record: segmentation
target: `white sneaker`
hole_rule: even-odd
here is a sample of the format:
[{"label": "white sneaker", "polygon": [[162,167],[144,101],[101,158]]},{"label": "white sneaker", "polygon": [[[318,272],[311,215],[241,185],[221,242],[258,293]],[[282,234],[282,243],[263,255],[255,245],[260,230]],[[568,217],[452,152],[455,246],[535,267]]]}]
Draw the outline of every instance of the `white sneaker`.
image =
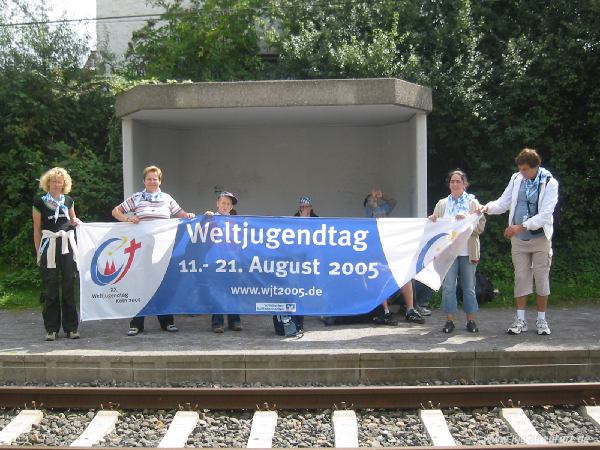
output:
[{"label": "white sneaker", "polygon": [[551,331],[548,325],[546,320],[542,319],[538,319],[536,322],[537,330],[538,335],[550,335]]},{"label": "white sneaker", "polygon": [[507,333],[510,334],[518,335],[522,332],[527,332],[528,330],[527,322],[524,320],[517,317],[516,316],[511,326],[507,329]]},{"label": "white sneaker", "polygon": [[426,308],[427,307],[417,305],[414,309],[422,316],[431,316],[432,313],[430,309]]},{"label": "white sneaker", "polygon": [[57,333],[55,332],[47,332],[45,339],[45,341],[55,341],[57,338]]}]

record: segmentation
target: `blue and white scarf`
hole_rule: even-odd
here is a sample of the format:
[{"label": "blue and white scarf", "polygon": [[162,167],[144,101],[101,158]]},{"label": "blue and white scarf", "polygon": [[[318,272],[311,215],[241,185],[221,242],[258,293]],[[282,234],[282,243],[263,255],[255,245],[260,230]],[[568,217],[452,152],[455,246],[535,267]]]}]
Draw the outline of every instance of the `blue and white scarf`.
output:
[{"label": "blue and white scarf", "polygon": [[537,199],[535,198],[538,194],[539,186],[542,179],[546,179],[548,176],[552,176],[550,172],[546,169],[540,166],[536,175],[533,179],[524,178],[526,198],[529,203],[535,203]]},{"label": "blue and white scarf", "polygon": [[54,207],[54,217],[55,223],[57,222],[61,209],[67,218],[69,218],[69,212],[68,208],[65,204],[65,197],[62,193],[59,197],[58,200],[54,199],[48,191],[42,198],[45,203]]},{"label": "blue and white scarf", "polygon": [[445,217],[454,217],[458,214],[462,214],[466,215],[469,214],[470,205],[470,201],[475,199],[475,195],[469,194],[465,191],[461,196],[456,199],[455,200],[451,194],[448,196]]},{"label": "blue and white scarf", "polygon": [[144,190],[133,195],[133,199],[134,205],[137,207],[142,200],[148,201],[154,203],[162,201],[163,197],[163,192],[159,189],[153,193],[148,192],[145,188]]}]

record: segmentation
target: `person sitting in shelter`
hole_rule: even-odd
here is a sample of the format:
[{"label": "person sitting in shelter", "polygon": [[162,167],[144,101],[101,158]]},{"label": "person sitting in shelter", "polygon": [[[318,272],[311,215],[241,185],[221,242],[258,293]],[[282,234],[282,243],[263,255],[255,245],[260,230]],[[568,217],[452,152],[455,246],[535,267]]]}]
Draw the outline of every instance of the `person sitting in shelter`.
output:
[{"label": "person sitting in shelter", "polygon": [[[223,191],[219,193],[216,201],[217,211],[213,213],[212,211],[206,211],[205,215],[232,215],[233,207],[238,201],[237,197],[232,193],[227,191]],[[212,314],[211,326],[213,333],[224,333],[224,314]],[[235,331],[242,331],[241,319],[239,314],[228,314],[228,329]],[[234,214],[237,215],[237,210]]]},{"label": "person sitting in shelter", "polygon": [[396,200],[390,197],[384,197],[381,188],[373,188],[369,194],[366,197],[363,203],[365,210],[366,216],[371,218],[388,217],[397,204]]},{"label": "person sitting in shelter", "polygon": [[[366,197],[363,203],[367,217],[376,218],[388,217],[396,205],[396,200],[390,197],[385,197],[380,188],[373,188],[370,193]],[[400,288],[400,291],[404,297],[406,308],[405,319],[407,322],[420,323],[425,323],[424,319],[414,307],[414,299],[412,286],[412,282],[410,281]],[[382,304],[383,310],[383,314],[373,318],[374,323],[380,325],[397,325],[398,321],[394,319],[392,314],[389,309],[388,298]]]},{"label": "person sitting in shelter", "polygon": [[319,217],[314,211],[311,198],[307,196],[304,196],[300,198],[298,206],[298,211],[293,215],[296,217]]},{"label": "person sitting in shelter", "polygon": [[[294,215],[294,217],[318,217],[314,211],[311,198],[307,196],[302,196],[299,201],[298,208],[297,212]],[[304,315],[296,315],[291,317],[291,320],[293,320],[296,326],[296,332],[299,334],[303,333],[304,329]]]}]

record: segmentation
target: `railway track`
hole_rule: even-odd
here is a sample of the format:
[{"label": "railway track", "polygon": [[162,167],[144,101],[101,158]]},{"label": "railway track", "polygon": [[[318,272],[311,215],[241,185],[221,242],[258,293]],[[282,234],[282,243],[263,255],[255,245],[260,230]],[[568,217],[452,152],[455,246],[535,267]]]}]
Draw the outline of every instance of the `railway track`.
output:
[{"label": "railway track", "polygon": [[[352,448],[381,446],[401,448],[408,443],[414,448],[450,448],[465,441],[460,429],[463,425],[480,430],[488,426],[495,431],[491,438],[474,445],[485,444],[488,449],[519,448],[600,448],[600,406],[594,405],[600,397],[600,383],[555,384],[306,388],[109,388],[33,387],[0,387],[0,445],[26,445],[32,449],[88,447],[92,445],[115,448],[147,447],[180,448],[187,446],[268,448],[272,446],[295,447],[299,446]],[[546,410],[559,411],[561,415],[585,424],[588,433],[573,432],[573,424],[552,423],[544,415]],[[302,433],[303,422],[310,416],[310,430],[317,429],[318,438],[295,445],[294,433]],[[150,438],[136,441],[135,432],[139,419]],[[207,434],[220,429],[225,437],[209,439]],[[58,440],[51,436],[52,432],[61,433],[61,427],[69,430]],[[392,423],[392,429],[404,431],[389,434],[386,423]],[[403,438],[412,432],[417,438]],[[228,433],[235,436],[234,440],[226,438]]]}]

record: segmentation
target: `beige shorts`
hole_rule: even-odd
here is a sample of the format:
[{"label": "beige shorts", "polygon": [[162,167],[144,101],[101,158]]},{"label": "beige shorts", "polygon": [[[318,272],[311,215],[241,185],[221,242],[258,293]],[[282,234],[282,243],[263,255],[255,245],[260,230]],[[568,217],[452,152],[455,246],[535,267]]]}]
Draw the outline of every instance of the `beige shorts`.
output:
[{"label": "beige shorts", "polygon": [[542,296],[550,295],[549,276],[552,258],[552,248],[551,241],[544,237],[524,241],[513,237],[511,241],[512,248],[511,251],[514,270],[515,281],[514,286],[514,296],[517,297],[525,296],[533,293],[533,282],[535,279],[536,294]]}]

